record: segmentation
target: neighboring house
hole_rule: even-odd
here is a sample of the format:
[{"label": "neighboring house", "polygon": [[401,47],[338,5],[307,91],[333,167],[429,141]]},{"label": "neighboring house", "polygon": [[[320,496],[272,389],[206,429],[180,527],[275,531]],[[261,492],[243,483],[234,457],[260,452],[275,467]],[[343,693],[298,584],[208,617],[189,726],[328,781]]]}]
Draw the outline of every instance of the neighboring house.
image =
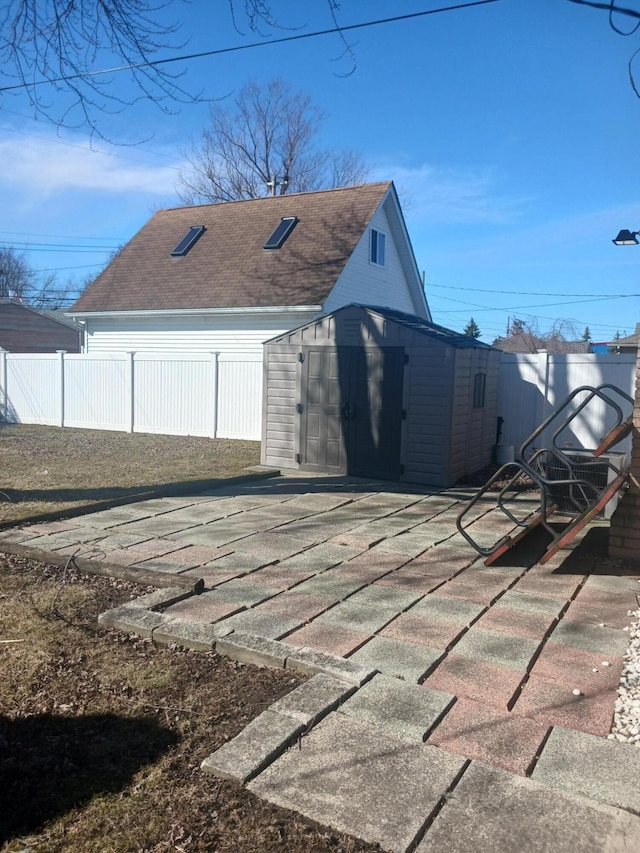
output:
[{"label": "neighboring house", "polygon": [[158,211],[130,241],[68,311],[68,315],[86,322],[86,351],[176,351],[262,352],[262,342],[348,303],[375,304],[432,320],[393,182],[381,182],[345,188]]},{"label": "neighboring house", "polygon": [[637,323],[635,331],[632,335],[609,342],[609,351],[616,353],[627,353],[636,354],[638,351],[640,336],[640,323]]},{"label": "neighboring house", "polygon": [[80,352],[82,348],[83,329],[81,324],[65,316],[59,311],[37,309],[12,298],[0,298],[0,349],[16,353],[44,353],[62,350],[74,353]]}]

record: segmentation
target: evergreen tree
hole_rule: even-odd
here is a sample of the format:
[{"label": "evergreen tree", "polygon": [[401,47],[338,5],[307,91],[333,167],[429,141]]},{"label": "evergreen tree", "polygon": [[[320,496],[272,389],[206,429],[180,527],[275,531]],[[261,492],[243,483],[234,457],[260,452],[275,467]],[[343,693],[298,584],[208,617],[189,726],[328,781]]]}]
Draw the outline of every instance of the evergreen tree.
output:
[{"label": "evergreen tree", "polygon": [[464,335],[477,339],[481,336],[481,330],[476,322],[472,316],[467,324],[464,329]]}]

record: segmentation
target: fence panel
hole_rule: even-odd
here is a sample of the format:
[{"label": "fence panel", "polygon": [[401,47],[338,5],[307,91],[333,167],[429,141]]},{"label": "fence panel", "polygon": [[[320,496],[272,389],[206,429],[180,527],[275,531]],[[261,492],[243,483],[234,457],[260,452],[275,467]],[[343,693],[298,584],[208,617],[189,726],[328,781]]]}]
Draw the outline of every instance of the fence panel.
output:
[{"label": "fence panel", "polygon": [[[504,353],[501,362],[499,404],[499,414],[504,420],[501,442],[515,447],[516,452],[522,443],[547,416],[575,389],[584,385],[594,386],[612,384],[633,398],[635,391],[635,373],[636,357],[632,354],[583,354],[551,355],[544,353],[534,355]],[[595,398],[557,439],[559,446],[594,449],[615,421],[615,411]],[[612,392],[611,398],[620,405],[626,417],[631,411],[631,405]],[[536,446],[549,445],[553,429],[557,428],[557,424],[537,439]],[[631,437],[614,449],[630,452]],[[576,398],[570,413],[585,399],[585,395]]]},{"label": "fence panel", "polygon": [[138,432],[203,436],[214,435],[215,393],[215,359],[207,354],[165,355],[147,353],[136,355],[135,364],[133,397],[135,406],[134,413],[134,430]]},{"label": "fence panel", "polygon": [[219,437],[252,440],[261,440],[262,412],[263,361],[261,355],[247,354],[240,359],[229,354],[221,354],[219,358],[218,373],[218,428],[217,433]]},{"label": "fence panel", "polygon": [[[263,367],[259,353],[196,353],[12,354],[0,353],[0,417],[7,421],[91,428],[194,435],[255,440],[261,439]],[[575,355],[555,356],[504,353],[502,357],[498,414],[504,418],[501,442],[517,448],[563,398],[576,386],[612,383],[633,397],[635,385],[635,355]],[[564,439],[573,447],[594,447],[610,425],[611,414],[598,403],[589,407],[588,416],[575,421]]]},{"label": "fence panel", "polygon": [[75,354],[64,355],[64,425],[69,427],[125,431],[129,429],[127,416],[128,408],[127,396],[128,380],[128,358],[126,354],[100,354],[93,355]]},{"label": "fence panel", "polygon": [[0,373],[0,382],[4,383],[3,373],[6,377],[6,388],[2,389],[7,420],[33,424],[52,425],[60,425],[61,419],[60,356],[55,353],[51,354],[36,354],[3,356],[6,366]]}]

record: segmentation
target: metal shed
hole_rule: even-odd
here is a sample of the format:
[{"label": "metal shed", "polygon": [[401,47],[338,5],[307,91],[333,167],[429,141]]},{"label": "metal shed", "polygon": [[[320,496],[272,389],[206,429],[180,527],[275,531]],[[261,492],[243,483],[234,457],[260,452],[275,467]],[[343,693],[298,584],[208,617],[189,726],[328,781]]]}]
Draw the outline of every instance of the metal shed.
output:
[{"label": "metal shed", "polygon": [[261,463],[278,467],[448,486],[490,463],[496,438],[498,377],[501,351],[468,337],[395,310],[351,304],[265,342]]}]

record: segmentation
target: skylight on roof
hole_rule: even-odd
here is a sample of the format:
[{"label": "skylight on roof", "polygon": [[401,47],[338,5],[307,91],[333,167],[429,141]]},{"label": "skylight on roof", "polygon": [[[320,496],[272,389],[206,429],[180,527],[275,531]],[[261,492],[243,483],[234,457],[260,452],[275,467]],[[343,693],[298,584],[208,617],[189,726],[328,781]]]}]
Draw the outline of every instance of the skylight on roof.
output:
[{"label": "skylight on roof", "polygon": [[299,220],[294,216],[282,217],[281,221],[264,245],[264,249],[279,249],[284,243]]},{"label": "skylight on roof", "polygon": [[185,256],[206,229],[205,226],[192,226],[186,234],[171,253],[171,256],[177,257],[178,256]]}]

